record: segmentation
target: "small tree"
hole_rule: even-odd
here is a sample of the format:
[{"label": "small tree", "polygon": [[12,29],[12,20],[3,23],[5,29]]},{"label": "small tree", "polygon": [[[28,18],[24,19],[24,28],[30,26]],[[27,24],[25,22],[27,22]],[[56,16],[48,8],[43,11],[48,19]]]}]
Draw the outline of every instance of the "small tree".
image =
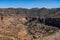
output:
[{"label": "small tree", "polygon": [[3,20],[3,14],[1,13],[0,12],[1,20]]}]

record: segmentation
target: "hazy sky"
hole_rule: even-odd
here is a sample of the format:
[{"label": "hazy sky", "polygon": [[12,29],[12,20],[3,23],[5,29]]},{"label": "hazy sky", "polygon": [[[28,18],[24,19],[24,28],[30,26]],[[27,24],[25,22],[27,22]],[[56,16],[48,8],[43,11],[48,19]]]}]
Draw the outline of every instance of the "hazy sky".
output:
[{"label": "hazy sky", "polygon": [[33,8],[37,7],[40,8],[44,7],[49,8],[55,8],[60,7],[60,0],[0,0],[0,8],[11,8],[9,7],[14,8]]}]

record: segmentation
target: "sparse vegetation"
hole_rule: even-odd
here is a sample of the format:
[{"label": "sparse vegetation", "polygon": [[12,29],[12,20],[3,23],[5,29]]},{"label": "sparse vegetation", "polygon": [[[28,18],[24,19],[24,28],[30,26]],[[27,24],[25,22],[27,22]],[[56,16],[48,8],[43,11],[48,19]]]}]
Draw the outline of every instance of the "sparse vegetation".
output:
[{"label": "sparse vegetation", "polygon": [[[4,11],[0,11],[0,40],[41,40],[46,37],[46,38],[50,38],[50,35],[53,38],[53,35],[55,39],[54,40],[60,40],[59,38],[55,38],[54,34],[55,35],[56,32],[58,32],[58,30],[60,30],[60,28],[57,27],[57,26],[52,26],[53,25],[49,26],[48,24],[46,25],[45,23],[42,23],[44,21],[42,20],[44,18],[45,19],[45,18],[56,18],[58,16],[60,18],[60,15],[59,15],[60,13],[58,13],[60,10],[59,8],[56,8],[56,10],[55,9],[52,10],[53,9],[41,8],[41,9],[35,9],[34,7],[33,9],[23,9],[23,8],[20,8],[20,9],[14,9],[12,8],[10,9],[9,7],[8,9],[4,9]],[[52,21],[45,21],[51,23],[52,22],[52,24],[57,23],[59,24],[60,23],[60,20],[55,20],[54,23]],[[3,22],[1,22],[3,18]],[[0,10],[2,10],[1,8]],[[56,14],[57,12],[58,14]],[[57,21],[59,21],[57,22]],[[60,36],[58,35],[60,37]],[[9,10],[9,11],[8,11]],[[50,19],[49,19],[50,20]],[[59,23],[58,22],[59,22]],[[57,35],[57,34],[56,34]],[[44,39],[45,40],[45,39]],[[48,40],[49,40],[49,39]]]}]

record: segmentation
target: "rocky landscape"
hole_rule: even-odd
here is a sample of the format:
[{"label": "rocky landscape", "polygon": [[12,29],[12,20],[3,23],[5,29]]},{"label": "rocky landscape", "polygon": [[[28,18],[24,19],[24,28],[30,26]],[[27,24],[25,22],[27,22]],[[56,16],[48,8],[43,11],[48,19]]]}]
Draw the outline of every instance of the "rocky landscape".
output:
[{"label": "rocky landscape", "polygon": [[0,8],[0,40],[60,40],[60,8],[54,8],[50,9],[44,8],[34,8],[30,9],[22,8]]}]

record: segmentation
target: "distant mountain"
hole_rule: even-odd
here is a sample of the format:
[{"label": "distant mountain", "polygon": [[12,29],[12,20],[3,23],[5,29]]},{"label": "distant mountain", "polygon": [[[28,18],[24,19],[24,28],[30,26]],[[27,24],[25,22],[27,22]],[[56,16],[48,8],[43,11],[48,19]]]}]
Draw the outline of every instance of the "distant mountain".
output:
[{"label": "distant mountain", "polygon": [[54,15],[58,12],[60,11],[60,8],[54,8],[50,9],[44,8],[34,8],[30,9],[20,8],[3,8],[5,9],[1,8],[0,9],[0,14],[7,15],[18,14],[16,15],[26,16],[31,17],[29,16],[36,17],[51,17],[51,14],[53,16]]}]

